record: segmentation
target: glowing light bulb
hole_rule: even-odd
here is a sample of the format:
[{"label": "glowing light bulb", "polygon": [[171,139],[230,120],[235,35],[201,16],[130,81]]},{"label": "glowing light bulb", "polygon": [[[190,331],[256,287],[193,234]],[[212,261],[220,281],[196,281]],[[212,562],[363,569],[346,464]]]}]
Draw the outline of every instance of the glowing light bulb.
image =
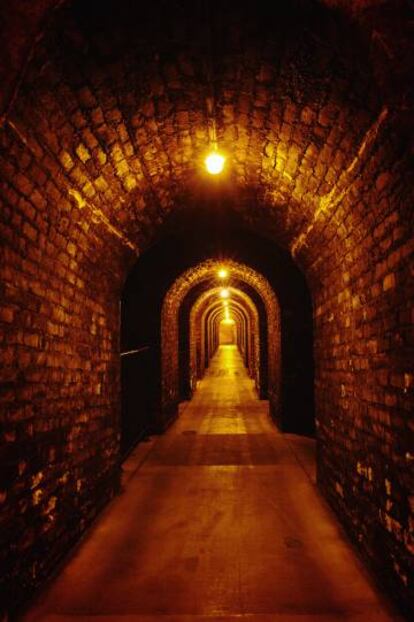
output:
[{"label": "glowing light bulb", "polygon": [[224,288],[220,292],[220,296],[224,299],[229,298],[230,294],[229,295],[229,290]]},{"label": "glowing light bulb", "polygon": [[225,157],[218,152],[217,151],[213,151],[206,157],[205,162],[206,168],[208,172],[212,175],[216,175],[222,172],[224,165],[225,161]]},{"label": "glowing light bulb", "polygon": [[223,268],[219,270],[218,273],[219,278],[224,279],[228,276],[228,270],[224,268]]}]

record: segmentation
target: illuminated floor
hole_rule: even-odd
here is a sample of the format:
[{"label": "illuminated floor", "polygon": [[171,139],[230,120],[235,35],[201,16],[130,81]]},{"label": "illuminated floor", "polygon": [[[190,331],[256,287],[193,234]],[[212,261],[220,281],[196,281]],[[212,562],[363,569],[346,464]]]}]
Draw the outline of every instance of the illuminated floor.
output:
[{"label": "illuminated floor", "polygon": [[192,401],[184,407],[181,417],[166,435],[140,447],[126,466],[124,492],[111,505],[60,575],[24,620],[53,622],[83,621],[130,622],[233,622],[237,620],[253,622],[322,622],[338,621],[383,622],[397,619],[373,588],[314,486],[311,441],[277,433],[266,415],[266,403],[257,400],[238,353],[232,346],[224,346],[219,351]]}]

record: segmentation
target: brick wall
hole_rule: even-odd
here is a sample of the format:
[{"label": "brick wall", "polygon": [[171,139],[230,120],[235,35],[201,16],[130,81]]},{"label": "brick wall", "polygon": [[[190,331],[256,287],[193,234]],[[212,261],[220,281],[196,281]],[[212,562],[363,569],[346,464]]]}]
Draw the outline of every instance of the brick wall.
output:
[{"label": "brick wall", "polygon": [[412,305],[413,296],[412,263],[413,250],[412,173],[408,173],[408,162],[403,139],[390,120],[382,129],[358,173],[348,179],[346,189],[338,189],[341,199],[330,216],[314,226],[312,246],[317,248],[322,227],[331,240],[316,253],[306,253],[312,258],[307,269],[314,286],[316,386],[316,403],[319,449],[318,475],[320,484],[357,545],[383,582],[390,585],[399,602],[408,604],[407,593],[412,593],[413,561],[413,510],[412,497],[413,475],[412,414],[413,410]]},{"label": "brick wall", "polygon": [[[186,295],[190,292],[192,288],[205,281],[212,283],[217,280],[216,274],[221,265],[220,261],[208,260],[197,265],[183,273],[170,288],[164,300],[161,318],[162,382],[162,405],[166,413],[177,408],[179,397],[179,357],[178,353],[179,343],[179,309]],[[261,275],[247,266],[228,260],[226,264],[231,278],[247,283],[257,295],[261,298],[266,310],[267,320],[267,393],[270,403],[272,416],[277,420],[281,421],[281,368],[280,309],[275,295],[268,281]]]},{"label": "brick wall", "polygon": [[1,203],[0,218],[1,251],[0,284],[0,398],[1,420],[0,532],[1,602],[20,603],[49,574],[61,557],[76,540],[113,493],[118,477],[119,391],[118,305],[116,287],[121,256],[115,248],[112,270],[92,262],[92,255],[104,241],[95,239],[88,226],[82,226],[77,209],[63,192],[57,163],[45,163],[46,154],[34,154],[13,132],[3,129],[0,134]]},{"label": "brick wall", "polygon": [[[223,308],[219,295],[220,289],[209,289],[199,297],[191,310],[188,326],[190,333],[190,373],[193,380],[192,386],[195,387],[195,381],[204,375],[207,360],[214,352],[207,346],[214,341],[216,348],[218,344],[218,324],[222,316]],[[252,300],[243,292],[236,289],[231,290],[230,312],[237,322],[238,344],[251,377],[255,379],[256,385],[259,391],[261,386],[260,371],[262,353],[260,347],[259,313]],[[246,349],[245,338],[249,339],[249,345]]]},{"label": "brick wall", "polygon": [[[118,298],[128,269],[171,214],[192,206],[196,213],[235,214],[246,227],[290,251],[306,275],[313,296],[320,484],[361,550],[404,603],[413,602],[412,573],[412,435],[412,273],[412,89],[412,40],[407,35],[406,9],[378,14],[361,28],[340,14],[300,3],[275,3],[271,12],[256,4],[228,2],[212,24],[214,52],[207,57],[206,17],[190,2],[183,13],[172,3],[165,5],[163,24],[159,24],[157,4],[102,4],[98,14],[89,3],[75,2],[54,15],[29,57],[17,85],[7,84],[8,107],[0,134],[1,256],[0,346],[1,352],[2,462],[5,466],[1,491],[3,558],[14,583],[29,591],[67,548],[65,538],[73,540],[112,492],[118,443]],[[229,154],[228,177],[213,184],[199,172],[208,141],[208,65],[214,73],[216,127],[219,143]],[[89,441],[99,436],[98,453]]]}]

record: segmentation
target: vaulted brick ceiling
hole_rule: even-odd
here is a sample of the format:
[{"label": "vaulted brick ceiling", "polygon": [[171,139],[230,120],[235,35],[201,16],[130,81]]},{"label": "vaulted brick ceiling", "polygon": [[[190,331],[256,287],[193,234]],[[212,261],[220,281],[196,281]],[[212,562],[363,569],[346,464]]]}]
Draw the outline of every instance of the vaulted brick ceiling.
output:
[{"label": "vaulted brick ceiling", "polygon": [[[106,3],[97,7],[74,2],[54,13],[42,40],[38,41],[7,121],[30,150],[39,169],[37,177],[48,179],[47,194],[56,199],[64,212],[58,218],[81,221],[84,234],[93,232],[101,259],[105,249],[138,255],[170,212],[191,205],[201,206],[219,197],[226,210],[235,212],[250,226],[264,232],[299,256],[319,220],[324,230],[365,161],[377,133],[390,114],[375,81],[362,38],[343,16],[307,2],[290,3],[271,10],[231,2],[219,7],[196,2],[138,3]],[[202,161],[209,143],[214,118],[219,145],[228,153],[228,171],[223,181],[207,179],[202,171]],[[22,175],[20,181],[23,191],[32,192]],[[39,208],[45,199],[38,194]]]},{"label": "vaulted brick ceiling", "polygon": [[[116,3],[111,1],[97,5],[80,2],[65,3],[52,13],[28,58],[27,66],[9,108],[2,142],[7,161],[5,165],[18,191],[29,196],[36,209],[49,211],[48,220],[70,240],[66,253],[83,264],[98,263],[119,274],[118,283],[137,256],[151,243],[169,214],[196,207],[200,212],[214,205],[289,249],[307,271],[318,262],[318,248],[338,237],[344,243],[361,214],[353,215],[353,188],[370,162],[377,137],[393,116],[394,108],[373,64],[370,49],[360,29],[342,13],[311,1],[284,2],[267,10],[265,3],[250,5],[233,1],[219,7],[203,2]],[[207,179],[202,166],[215,123],[219,145],[228,155],[227,173],[222,180]],[[31,22],[38,23],[46,2],[33,9]],[[378,180],[380,189],[388,180]]]},{"label": "vaulted brick ceiling", "polygon": [[[408,511],[412,450],[409,446],[412,404],[412,282],[413,178],[412,153],[414,36],[408,34],[414,23],[411,0],[280,0],[251,2],[198,0],[96,1],[12,0],[3,15],[6,28],[0,66],[2,81],[0,144],[0,337],[5,423],[7,492],[0,495],[7,505],[5,534],[12,525],[10,545],[1,550],[2,559],[12,557],[13,595],[47,575],[62,552],[62,532],[81,515],[84,526],[112,491],[119,463],[119,297],[129,270],[153,240],[167,244],[164,232],[199,231],[192,241],[215,234],[216,223],[232,225],[220,230],[224,240],[241,235],[235,248],[254,237],[246,252],[251,259],[262,243],[267,251],[256,259],[285,295],[285,318],[296,311],[284,342],[299,340],[296,285],[290,293],[278,244],[289,250],[307,277],[314,313],[315,396],[321,485],[362,550],[407,602],[407,579],[413,567],[407,557],[413,523]],[[202,166],[214,117],[220,147],[228,152],[228,171],[219,179],[205,176]],[[174,271],[165,269],[176,243],[170,247],[159,270],[153,256],[146,270],[149,291],[166,286]],[[273,334],[269,360],[280,365],[279,332]],[[142,286],[135,304],[156,319]],[[178,326],[168,326],[168,337],[177,344]],[[301,377],[311,385],[314,377],[307,371]],[[178,357],[171,361],[172,372],[177,373]],[[268,237],[274,244],[253,235],[257,232]],[[26,493],[22,498],[21,464]]]}]

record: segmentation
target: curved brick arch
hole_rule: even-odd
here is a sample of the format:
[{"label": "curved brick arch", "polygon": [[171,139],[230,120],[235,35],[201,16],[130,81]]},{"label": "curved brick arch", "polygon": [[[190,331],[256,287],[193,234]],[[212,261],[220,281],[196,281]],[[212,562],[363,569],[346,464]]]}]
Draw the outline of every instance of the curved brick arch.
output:
[{"label": "curved brick arch", "polygon": [[[256,349],[250,344],[254,343],[256,335],[252,328],[253,323],[247,309],[239,302],[233,301],[229,306],[231,313],[236,316],[237,321],[238,338],[237,342],[244,358],[245,363],[250,375],[254,376],[252,361],[249,355]],[[205,328],[205,332],[211,331],[208,338],[210,342],[210,348],[207,348],[206,357],[206,363],[210,359],[218,344],[218,333],[217,324],[219,324],[222,318],[217,308],[211,306],[204,314]]]},{"label": "curved brick arch", "polygon": [[[32,0],[29,12],[23,0],[15,0],[11,6],[3,7],[0,12],[4,29],[8,35],[3,42],[3,62],[0,66],[1,81],[4,86],[0,98],[0,114],[7,115],[16,97],[29,61],[35,51],[37,44],[53,25],[53,13],[58,9],[65,9],[74,4],[73,0]],[[324,5],[350,15],[364,33],[367,39],[372,38],[371,49],[370,48],[372,62],[377,66],[378,82],[387,84],[390,78],[387,73],[397,70],[401,74],[401,66],[396,65],[395,59],[401,56],[401,43],[408,34],[409,30],[403,18],[395,8],[391,12],[382,0],[323,0]],[[389,52],[388,64],[384,66],[383,51],[384,42],[386,42]],[[392,30],[399,26],[400,38],[396,37]],[[403,68],[407,72],[409,63],[404,63]],[[373,30],[377,33],[377,37],[372,37]],[[372,19],[366,19],[367,13]],[[406,53],[409,59],[409,48]],[[304,5],[302,10],[307,11]]]},{"label": "curved brick arch", "polygon": [[[99,259],[105,262],[107,243],[118,246],[119,274],[148,243],[162,220],[181,203],[201,204],[206,182],[197,172],[209,140],[209,122],[205,101],[208,94],[201,56],[206,33],[197,11],[189,11],[186,28],[195,31],[188,43],[179,39],[166,51],[160,32],[151,32],[152,9],[148,8],[141,15],[142,25],[134,24],[134,37],[120,41],[113,23],[113,12],[100,16],[100,32],[93,32],[96,15],[85,10],[85,17],[76,2],[63,11],[64,23],[56,16],[54,31],[40,42],[15,105],[16,117],[10,120],[8,130],[42,165],[43,174],[59,177],[59,193],[68,213],[80,211],[80,219],[89,221]],[[338,204],[359,171],[362,157],[369,154],[371,143],[386,116],[374,96],[352,105],[344,95],[345,85],[361,80],[359,62],[351,52],[344,62],[342,83],[333,71],[320,76],[320,67],[310,67],[293,49],[282,50],[270,38],[268,54],[254,61],[255,78],[252,93],[259,92],[259,99],[228,97],[239,89],[234,77],[223,69],[217,86],[216,119],[219,142],[229,154],[229,182],[232,192],[225,195],[241,218],[268,232],[299,256],[308,254],[308,235],[329,233],[326,222],[336,224]],[[294,98],[283,100],[274,92],[277,74],[269,59],[284,53],[297,59],[296,69],[306,86],[297,103]],[[320,25],[309,17],[316,36],[338,37],[330,32],[329,18]],[[295,26],[296,8],[291,18],[283,9],[278,17],[293,33],[300,34],[300,26]],[[224,13],[224,26],[233,33],[243,15]],[[320,80],[329,85],[327,103],[314,96]],[[119,27],[130,33],[129,16],[118,10]],[[234,63],[232,47],[223,49],[223,68]],[[76,254],[89,262],[89,251],[75,239]],[[174,31],[178,17],[167,9],[165,19]],[[331,168],[328,156],[335,151],[341,166]],[[252,205],[252,192],[255,203],[262,206],[260,219]],[[59,128],[59,141],[51,133]],[[140,63],[131,64],[139,54]]]},{"label": "curved brick arch", "polygon": [[[246,354],[250,341],[250,347],[252,343],[258,345],[260,350],[259,336],[256,330],[255,322],[252,322],[246,309],[241,305],[235,303],[232,308],[232,313],[236,326],[236,343],[240,353],[243,357],[250,376],[255,379],[256,388],[260,391],[260,376],[254,372],[259,372],[260,365],[257,365],[257,371],[255,368],[256,359],[252,362],[251,358]],[[211,334],[211,352],[215,352],[219,346],[220,326],[222,319],[222,314],[220,311],[211,309],[208,315],[206,323],[206,328]],[[251,350],[255,349],[254,345]]]},{"label": "curved brick arch", "polygon": [[[202,362],[205,362],[206,350],[205,342],[206,338],[206,323],[209,314],[213,311],[219,312],[222,311],[222,305],[220,300],[217,300],[220,287],[216,287],[201,294],[192,307],[190,314],[190,338],[191,350],[190,361],[191,377],[196,379],[201,377],[204,371],[203,363],[198,371],[197,368],[197,358],[196,354],[197,348],[199,348]],[[250,297],[247,294],[236,288],[230,287],[229,289],[232,294],[229,305],[235,304],[246,313],[248,313],[249,323],[249,334],[253,338],[254,347],[253,358],[250,356],[247,362],[249,370],[256,382],[257,387],[260,388],[260,347],[259,318],[257,309]],[[209,351],[210,357],[213,352]]]},{"label": "curved brick arch", "polygon": [[[232,319],[234,323],[234,341],[242,355],[244,352],[245,345],[244,340],[245,333],[249,332],[248,326],[250,323],[248,315],[238,305],[234,304],[230,309],[232,313]],[[211,310],[207,321],[210,320],[209,324],[207,323],[207,327],[210,326],[214,335],[216,335],[217,341],[219,341],[220,335],[220,327],[225,319],[221,312],[221,319],[216,311],[216,313]]]},{"label": "curved brick arch", "polygon": [[280,309],[275,295],[268,281],[261,275],[247,266],[230,260],[208,260],[188,270],[180,277],[173,284],[166,295],[163,304],[161,318],[162,396],[161,400],[163,410],[168,414],[175,409],[178,401],[179,382],[178,357],[178,317],[180,305],[191,288],[204,281],[213,285],[217,283],[217,271],[224,264],[228,268],[230,276],[229,287],[232,279],[237,279],[250,285],[259,295],[265,304],[268,330],[268,376],[269,380],[268,395],[273,415],[276,419],[280,418],[280,371],[281,367],[280,340]]},{"label": "curved brick arch", "polygon": [[[207,364],[218,348],[220,328],[221,323],[224,318],[223,313],[220,309],[211,307],[203,314],[205,319],[204,330],[210,343],[210,349],[211,355],[207,357]],[[235,323],[236,337],[236,344],[240,351],[244,346],[242,339],[242,331],[247,330],[247,324],[250,322],[248,316],[239,307],[234,304],[232,309],[233,319]]]},{"label": "curved brick arch", "polygon": [[[275,13],[263,13],[264,4],[226,3],[218,11],[222,25],[218,63],[213,63],[218,137],[229,153],[228,175],[223,181],[207,179],[197,173],[208,139],[206,60],[196,2],[183,15],[169,2],[159,29],[151,27],[151,11],[160,12],[157,3],[124,3],[142,12],[141,19],[128,19],[121,11],[95,12],[90,2],[63,3],[28,58],[26,36],[34,40],[46,1],[32,0],[33,19],[23,26],[23,46],[15,58],[6,45],[2,57],[14,74],[4,90],[9,105],[0,130],[1,262],[0,342],[5,392],[6,426],[7,460],[6,521],[14,521],[21,494],[15,475],[28,444],[32,457],[26,480],[65,482],[55,506],[52,492],[40,483],[32,494],[28,483],[23,498],[38,523],[36,548],[51,551],[42,560],[33,548],[33,566],[24,565],[16,539],[1,554],[12,556],[13,575],[29,588],[49,572],[62,551],[59,534],[66,523],[63,507],[85,525],[112,494],[119,474],[119,295],[129,268],[178,213],[204,214],[206,228],[230,214],[249,230],[260,232],[290,251],[306,276],[312,295],[314,316],[319,482],[364,553],[385,574],[394,591],[408,602],[406,582],[413,569],[407,546],[412,536],[412,511],[408,509],[412,453],[409,438],[413,377],[410,345],[412,225],[412,41],[406,35],[414,20],[408,19],[409,3],[359,0],[347,4],[355,19],[302,2],[283,5],[284,18],[276,24],[281,3],[273,3]],[[26,3],[15,0],[6,7],[12,17]],[[326,0],[329,6],[346,6],[341,0]],[[367,37],[360,37],[360,24],[366,24]],[[253,11],[243,20],[244,4]]]}]

